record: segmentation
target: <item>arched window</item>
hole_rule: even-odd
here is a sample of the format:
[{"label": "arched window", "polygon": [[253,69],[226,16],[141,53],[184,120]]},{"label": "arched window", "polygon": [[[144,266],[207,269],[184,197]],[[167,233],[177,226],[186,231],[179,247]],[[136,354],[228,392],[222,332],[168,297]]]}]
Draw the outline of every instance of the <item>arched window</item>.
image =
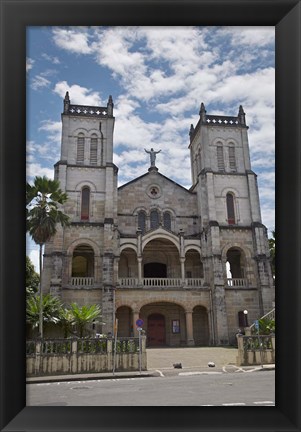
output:
[{"label": "arched window", "polygon": [[91,137],[90,150],[90,162],[92,165],[96,165],[97,163],[97,156],[98,140],[96,135],[94,135]]},{"label": "arched window", "polygon": [[157,210],[152,210],[150,214],[150,225],[151,229],[155,229],[159,227],[159,215]]},{"label": "arched window", "polygon": [[245,257],[244,253],[239,249],[234,247],[228,250],[227,255],[227,260],[228,264],[225,267],[229,269],[226,276],[230,275],[232,279],[243,278],[245,277]]},{"label": "arched window", "polygon": [[235,211],[234,202],[234,198],[232,193],[227,193],[226,198],[227,214],[228,224],[235,224]]},{"label": "arched window", "polygon": [[83,186],[81,197],[81,220],[87,220],[89,219],[90,201],[90,188],[86,186],[84,188]]},{"label": "arched window", "polygon": [[140,229],[144,234],[146,227],[146,216],[144,211],[140,211],[138,214],[138,229]]},{"label": "arched window", "polygon": [[171,230],[171,216],[169,212],[164,212],[163,219],[163,224],[166,229]]},{"label": "arched window", "polygon": [[217,146],[217,161],[218,171],[223,171],[225,170],[224,159],[223,147],[221,143],[220,142]]},{"label": "arched window", "polygon": [[84,163],[84,152],[85,142],[84,133],[83,135],[82,133],[78,135],[77,142],[77,163]]},{"label": "arched window", "polygon": [[234,146],[230,146],[229,149],[229,166],[230,170],[235,171],[236,171],[236,161],[235,152],[235,148]]},{"label": "arched window", "polygon": [[81,245],[76,247],[73,253],[72,262],[72,277],[94,277],[94,252],[90,245]]}]

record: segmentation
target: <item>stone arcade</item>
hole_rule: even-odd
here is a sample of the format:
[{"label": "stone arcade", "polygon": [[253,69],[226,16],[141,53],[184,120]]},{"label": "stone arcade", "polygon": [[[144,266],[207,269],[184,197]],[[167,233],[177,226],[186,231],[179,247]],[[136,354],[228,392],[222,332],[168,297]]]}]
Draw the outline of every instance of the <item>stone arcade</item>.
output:
[{"label": "stone arcade", "polygon": [[[71,225],[63,230],[59,225],[57,235],[45,246],[43,282],[43,291],[58,295],[66,305],[74,301],[80,304],[99,303],[102,308],[104,325],[95,330],[107,334],[113,331],[114,318],[118,319],[118,336],[137,335],[135,321],[142,317],[148,346],[161,346],[226,345],[235,343],[237,329],[246,325],[244,309],[248,310],[249,324],[272,308],[274,296],[266,228],[262,223],[256,175],[251,168],[248,140],[248,128],[241,105],[237,116],[222,116],[208,115],[202,103],[197,124],[191,125],[189,149],[191,158],[192,186],[186,189],[159,172],[155,164],[156,149],[151,149],[152,157],[148,172],[118,188],[117,181],[118,168],[113,164],[113,134],[114,130],[113,101],[110,95],[106,108],[71,104],[67,91],[62,116],[62,139],[60,160],[55,164],[55,177],[69,197],[63,209],[71,217]],[[149,146],[141,152],[149,151]]]}]

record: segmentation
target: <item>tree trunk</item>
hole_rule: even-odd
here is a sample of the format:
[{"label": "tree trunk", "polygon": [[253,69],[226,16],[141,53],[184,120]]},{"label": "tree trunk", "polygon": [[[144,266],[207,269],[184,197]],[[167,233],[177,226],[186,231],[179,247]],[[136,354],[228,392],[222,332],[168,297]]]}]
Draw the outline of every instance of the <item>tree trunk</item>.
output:
[{"label": "tree trunk", "polygon": [[39,256],[39,260],[40,280],[39,291],[40,299],[39,318],[39,334],[41,339],[43,339],[43,306],[42,287],[42,249],[43,245],[41,244],[40,245]]}]

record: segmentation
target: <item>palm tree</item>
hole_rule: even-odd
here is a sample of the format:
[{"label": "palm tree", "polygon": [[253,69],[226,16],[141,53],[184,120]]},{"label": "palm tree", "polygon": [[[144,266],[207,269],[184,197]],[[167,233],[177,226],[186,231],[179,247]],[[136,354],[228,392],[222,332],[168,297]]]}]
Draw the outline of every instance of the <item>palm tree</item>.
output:
[{"label": "palm tree", "polygon": [[72,321],[73,325],[76,325],[80,338],[82,338],[87,324],[93,322],[101,317],[101,310],[99,306],[95,304],[91,305],[92,306],[85,305],[81,307],[75,303],[70,304],[70,311],[72,315]]},{"label": "palm tree", "polygon": [[[47,294],[42,297],[43,311],[43,323],[46,324],[50,323],[57,324],[61,322],[63,311],[63,306],[59,298],[55,297],[50,294]],[[29,296],[26,301],[26,322],[34,329],[39,326],[40,306],[40,295],[36,296]]]},{"label": "palm tree", "polygon": [[40,247],[39,254],[40,286],[39,285],[40,307],[39,330],[41,339],[43,336],[43,319],[42,282],[42,252],[44,244],[56,233],[56,226],[58,222],[63,226],[69,225],[69,217],[60,210],[59,211],[59,206],[65,203],[67,199],[67,194],[60,189],[58,181],[49,179],[45,176],[41,177],[35,177],[33,185],[27,183],[26,188],[26,202],[27,230],[34,241]]}]

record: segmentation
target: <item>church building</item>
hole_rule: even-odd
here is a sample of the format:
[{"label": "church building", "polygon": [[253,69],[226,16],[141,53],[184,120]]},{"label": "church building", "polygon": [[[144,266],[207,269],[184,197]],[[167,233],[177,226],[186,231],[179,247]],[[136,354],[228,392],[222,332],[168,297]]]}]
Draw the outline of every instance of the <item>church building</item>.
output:
[{"label": "church building", "polygon": [[187,145],[191,160],[192,187],[186,189],[160,172],[155,164],[161,150],[150,148],[140,149],[151,162],[148,171],[118,188],[118,167],[113,163],[114,107],[111,95],[105,107],[72,105],[67,91],[63,104],[61,154],[60,159],[55,165],[55,179],[59,180],[61,188],[69,197],[62,210],[70,216],[71,225],[65,228],[57,225],[57,233],[45,247],[43,278],[43,291],[59,296],[64,303],[99,304],[102,310],[103,325],[98,324],[95,331],[106,334],[114,332],[114,323],[118,318],[118,337],[137,336],[136,321],[141,318],[147,338],[147,346],[214,346],[234,344],[237,330],[248,325],[272,309],[274,294],[266,227],[262,224],[256,174],[251,169],[248,134],[244,110],[240,105],[237,116],[208,115],[202,102],[195,127],[191,124]]}]

